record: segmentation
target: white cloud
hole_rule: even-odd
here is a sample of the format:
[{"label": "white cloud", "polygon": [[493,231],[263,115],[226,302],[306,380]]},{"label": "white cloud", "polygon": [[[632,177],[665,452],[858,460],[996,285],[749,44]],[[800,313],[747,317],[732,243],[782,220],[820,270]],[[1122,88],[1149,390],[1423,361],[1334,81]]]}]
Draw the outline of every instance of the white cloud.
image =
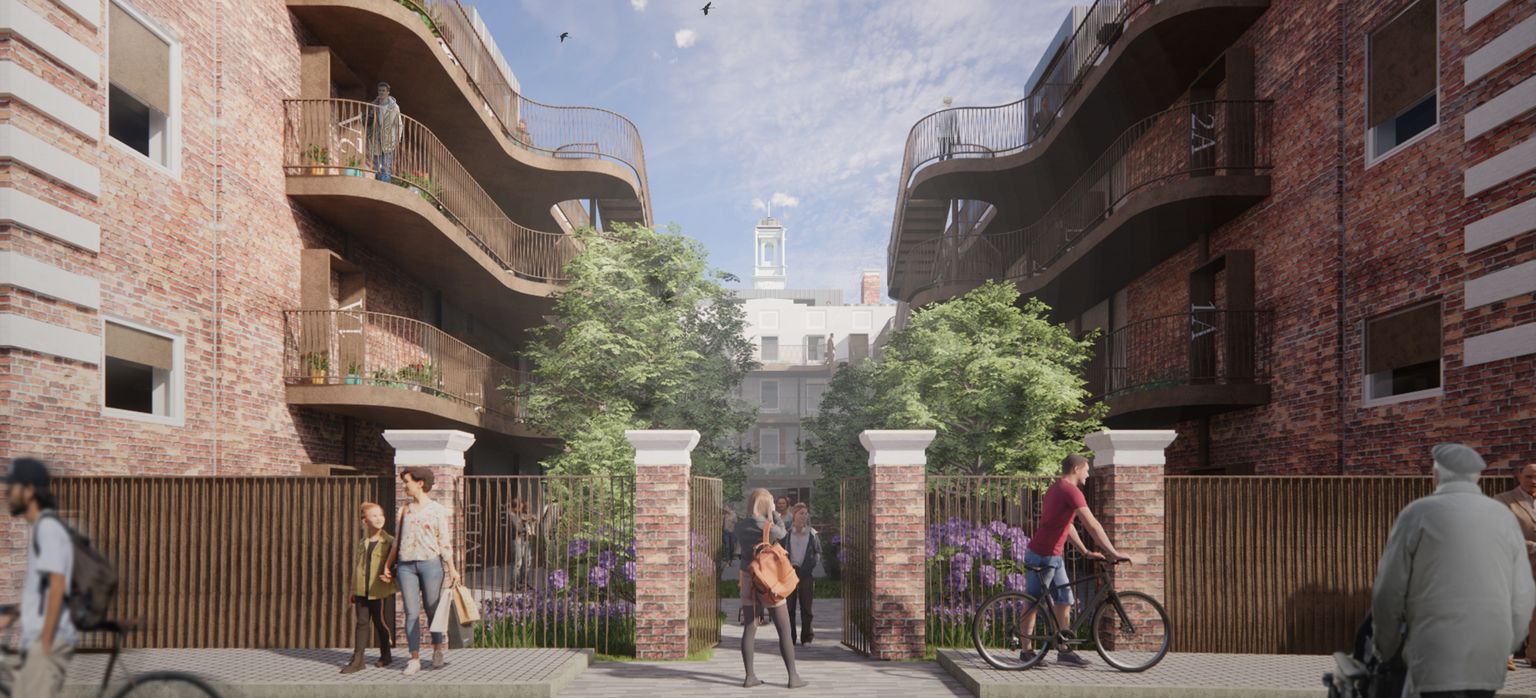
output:
[{"label": "white cloud", "polygon": [[789,207],[794,207],[799,205],[799,199],[789,194],[782,192],[775,192],[771,198],[771,203],[775,206],[788,208]]},{"label": "white cloud", "polygon": [[629,0],[634,10],[642,12],[646,10],[649,0]]},{"label": "white cloud", "polygon": [[759,198],[754,198],[752,201],[752,205],[755,210],[760,211],[766,211],[767,205],[763,199]]},{"label": "white cloud", "polygon": [[696,32],[691,29],[681,29],[676,32],[674,37],[677,48],[688,48],[695,45],[698,37]]}]

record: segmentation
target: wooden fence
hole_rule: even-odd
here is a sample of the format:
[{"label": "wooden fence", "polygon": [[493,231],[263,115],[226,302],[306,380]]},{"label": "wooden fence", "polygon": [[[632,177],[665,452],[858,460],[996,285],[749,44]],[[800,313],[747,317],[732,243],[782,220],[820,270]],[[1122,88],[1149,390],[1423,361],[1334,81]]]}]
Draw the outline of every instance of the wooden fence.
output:
[{"label": "wooden fence", "polygon": [[351,645],[353,616],[343,597],[350,582],[352,546],[360,534],[358,504],[373,500],[393,512],[394,481],[386,477],[133,477],[64,477],[54,481],[61,516],[91,537],[98,548],[115,563],[121,579],[113,617],[143,621],[141,629],[126,638],[127,647],[224,648],[325,648]]},{"label": "wooden fence", "polygon": [[[1335,476],[1175,476],[1166,479],[1166,605],[1173,624],[1174,651],[1299,654],[1325,654],[1348,649],[1367,610],[1378,561],[1395,516],[1408,503],[1433,491],[1429,477]],[[1512,478],[1496,477],[1481,480],[1484,491],[1493,494],[1513,487]]]}]

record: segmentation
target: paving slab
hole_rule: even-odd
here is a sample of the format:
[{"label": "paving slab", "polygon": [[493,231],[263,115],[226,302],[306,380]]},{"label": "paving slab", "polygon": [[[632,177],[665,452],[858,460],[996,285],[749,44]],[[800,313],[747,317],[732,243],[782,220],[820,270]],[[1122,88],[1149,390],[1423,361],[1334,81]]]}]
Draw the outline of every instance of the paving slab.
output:
[{"label": "paving slab", "polygon": [[[437,670],[425,669],[409,678],[401,675],[406,661],[397,653],[393,667],[379,668],[370,664],[378,658],[375,652],[368,652],[369,665],[360,672],[344,675],[338,672],[351,656],[351,649],[158,649],[125,651],[113,676],[120,678],[151,671],[176,671],[197,674],[214,684],[225,698],[348,698],[361,695],[370,698],[402,698],[428,695],[476,697],[549,698],[557,695],[590,664],[591,650],[545,649],[462,649],[448,651],[446,666]],[[92,653],[77,655],[70,669],[66,695],[70,698],[94,697],[109,655]]]},{"label": "paving slab", "polygon": [[[938,652],[939,663],[977,698],[1033,698],[1044,696],[1067,698],[1115,698],[1123,695],[1150,698],[1296,698],[1328,695],[1320,679],[1334,668],[1332,657],[1303,655],[1197,654],[1171,654],[1153,668],[1141,673],[1120,672],[1104,664],[1095,654],[1083,653],[1094,664],[1083,668],[1046,665],[1023,671],[1000,671],[985,663],[974,650],[945,649]],[[1536,671],[1519,662],[1520,669],[1508,674],[1505,688],[1498,695],[1508,698],[1536,698]]]}]

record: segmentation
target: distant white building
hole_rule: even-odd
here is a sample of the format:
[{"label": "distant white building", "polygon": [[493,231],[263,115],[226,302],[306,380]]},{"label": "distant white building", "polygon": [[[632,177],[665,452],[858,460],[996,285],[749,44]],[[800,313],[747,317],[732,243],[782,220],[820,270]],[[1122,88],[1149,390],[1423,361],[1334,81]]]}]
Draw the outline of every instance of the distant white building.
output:
[{"label": "distant white building", "polygon": [[[816,415],[829,381],[839,365],[874,357],[883,345],[896,314],[897,306],[883,303],[878,271],[863,271],[859,304],[843,304],[840,289],[789,289],[785,251],[785,228],[771,217],[763,219],[754,230],[755,255],[752,289],[737,292],[746,312],[746,332],[756,348],[762,367],[747,376],[741,388],[743,398],[759,407],[759,420],[739,441],[757,453],[747,472],[747,488],[765,487],[794,501],[809,501],[812,485],[819,475],[805,460],[802,446],[809,433],[802,430],[802,420]],[[819,516],[824,505],[812,502],[813,511]]]}]

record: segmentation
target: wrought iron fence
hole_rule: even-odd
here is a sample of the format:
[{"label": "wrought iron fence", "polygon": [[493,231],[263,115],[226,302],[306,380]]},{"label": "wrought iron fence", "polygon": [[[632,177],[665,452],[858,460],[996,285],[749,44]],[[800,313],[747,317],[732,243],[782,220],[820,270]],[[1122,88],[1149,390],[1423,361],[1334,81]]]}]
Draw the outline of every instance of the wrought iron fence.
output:
[{"label": "wrought iron fence", "polygon": [[843,478],[840,485],[840,533],[836,556],[841,573],[842,605],[842,644],[859,653],[869,656],[874,629],[873,606],[873,547],[871,481],[868,477]]},{"label": "wrought iron fence", "polygon": [[423,392],[483,411],[515,419],[522,418],[521,402],[501,389],[503,385],[524,385],[526,374],[504,365],[435,327],[410,318],[373,312],[345,310],[284,310],[284,380],[291,384],[336,385],[370,385]]},{"label": "wrought iron fence", "polygon": [[1181,104],[1142,120],[1125,130],[1041,218],[1027,227],[1005,232],[937,237],[911,245],[902,255],[915,266],[928,265],[928,275],[917,275],[908,282],[916,292],[938,284],[1025,279],[1044,273],[1099,224],[1111,218],[1130,195],[1164,182],[1213,175],[1248,174],[1271,169],[1270,101],[1213,101]]},{"label": "wrought iron fence", "polygon": [[1213,310],[1168,315],[1135,322],[1102,337],[1097,348],[1104,364],[1103,393],[1106,399],[1126,393],[1180,385],[1261,383],[1268,378],[1272,314],[1266,311]]},{"label": "wrought iron fence", "polygon": [[721,629],[719,586],[722,554],[723,522],[722,480],[715,478],[693,476],[690,482],[689,610],[688,617],[688,650],[691,655],[720,645]]},{"label": "wrought iron fence", "polygon": [[548,105],[525,98],[513,87],[499,66],[491,49],[483,42],[461,0],[402,0],[403,4],[415,5],[418,13],[430,20],[453,57],[483,99],[487,109],[500,123],[505,135],[516,145],[560,157],[583,157],[610,160],[625,166],[635,174],[642,203],[648,196],[648,185],[642,141],[635,125],[621,114],[594,107]]},{"label": "wrought iron fence", "polygon": [[634,655],[635,639],[634,478],[596,475],[592,476],[471,476],[463,478],[460,489],[465,583],[481,606],[483,622],[475,628],[476,647],[586,647],[607,655]]},{"label": "wrought iron fence", "polygon": [[[1432,479],[1424,477],[1340,476],[1178,476],[1166,478],[1166,602],[1174,632],[1174,651],[1277,654],[1325,654],[1351,646],[1355,631],[1369,608],[1376,569],[1390,528],[1404,505],[1433,491]],[[1514,487],[1511,477],[1491,477],[1479,481],[1485,493],[1494,494]]]},{"label": "wrought iron fence", "polygon": [[[53,482],[61,516],[91,538],[95,546],[117,567],[120,587],[111,611],[112,618],[141,621],[140,630],[123,638],[129,648],[326,648],[351,646],[353,622],[350,605],[342,602],[351,584],[354,545],[361,537],[358,506],[372,500],[392,512],[396,487],[392,478],[352,477],[59,477]],[[105,638],[86,637],[86,646],[104,646]]]},{"label": "wrought iron fence", "polygon": [[[553,282],[565,281],[564,267],[580,249],[572,236],[533,230],[512,221],[433,133],[413,118],[401,114],[398,136],[380,121],[380,109],[371,103],[341,99],[285,100],[285,137],[284,166],[288,175],[373,177],[415,192],[466,232],[468,239],[487,253],[504,269],[531,280]],[[389,142],[395,143],[392,151],[385,153]]]},{"label": "wrought iron fence", "polygon": [[[1027,577],[1023,562],[1026,545],[1039,524],[1043,493],[1054,481],[1054,477],[928,475],[926,499],[927,527],[925,536],[927,628],[927,644],[932,647],[967,647],[972,644],[970,632],[976,609],[990,596],[1006,591],[1024,591]],[[1074,579],[1092,572],[1086,561],[1068,546],[1066,553],[1069,574]],[[1091,589],[1078,587],[1078,598],[1091,598]],[[1093,479],[1084,495],[1093,500]]]}]

